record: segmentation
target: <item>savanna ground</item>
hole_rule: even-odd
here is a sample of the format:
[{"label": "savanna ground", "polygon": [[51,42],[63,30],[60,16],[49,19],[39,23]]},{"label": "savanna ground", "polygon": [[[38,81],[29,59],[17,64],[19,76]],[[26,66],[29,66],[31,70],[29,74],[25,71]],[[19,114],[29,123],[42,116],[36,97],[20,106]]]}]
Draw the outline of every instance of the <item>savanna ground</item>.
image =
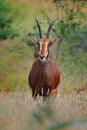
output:
[{"label": "savanna ground", "polygon": [[[41,103],[39,107],[38,106],[36,102],[34,102],[31,96],[31,91],[28,85],[27,81],[29,72],[34,59],[33,56],[34,51],[34,47],[27,44],[25,38],[28,32],[33,32],[32,28],[35,23],[35,16],[39,15],[38,16],[41,21],[44,21],[42,25],[42,30],[46,30],[48,24],[44,27],[46,20],[43,16],[40,9],[44,8],[44,10],[50,10],[50,12],[47,11],[51,19],[55,17],[57,15],[61,15],[60,13],[56,12],[56,8],[54,3],[50,1],[46,1],[44,0],[42,1],[38,0],[34,1],[30,0],[11,0],[13,1],[9,0],[8,1],[12,2],[12,10],[11,14],[13,14],[15,10],[17,11],[15,15],[15,17],[13,27],[18,30],[18,31],[20,35],[17,37],[13,39],[8,38],[8,39],[0,41],[0,130],[56,130],[60,129],[65,130],[87,130],[87,74],[87,52],[80,49],[79,50],[75,50],[76,55],[72,54],[71,56],[71,51],[66,42],[61,43],[60,51],[59,53],[59,57],[56,61],[55,59],[56,51],[57,46],[55,44],[52,49],[54,59],[57,64],[61,74],[61,81],[58,89],[59,93],[55,100],[51,100],[46,104]],[[87,13],[86,7],[85,7],[83,12]],[[87,44],[87,38],[86,36],[85,41]],[[51,12],[51,10],[52,9],[55,11]],[[83,86],[85,89],[82,90]],[[80,92],[81,89],[82,91]]]}]

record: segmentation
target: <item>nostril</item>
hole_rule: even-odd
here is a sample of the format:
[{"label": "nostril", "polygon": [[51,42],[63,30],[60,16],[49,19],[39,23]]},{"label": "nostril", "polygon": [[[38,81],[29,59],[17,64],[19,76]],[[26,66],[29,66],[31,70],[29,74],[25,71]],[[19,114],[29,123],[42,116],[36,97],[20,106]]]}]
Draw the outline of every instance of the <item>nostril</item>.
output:
[{"label": "nostril", "polygon": [[41,55],[40,58],[42,59],[46,56],[43,55]]}]

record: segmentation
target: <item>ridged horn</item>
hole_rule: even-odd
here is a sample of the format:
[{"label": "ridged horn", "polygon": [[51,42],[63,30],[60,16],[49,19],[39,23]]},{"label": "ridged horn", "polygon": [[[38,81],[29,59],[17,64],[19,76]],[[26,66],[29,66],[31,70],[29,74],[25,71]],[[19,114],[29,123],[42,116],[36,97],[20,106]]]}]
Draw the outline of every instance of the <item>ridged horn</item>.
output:
[{"label": "ridged horn", "polygon": [[39,32],[40,39],[41,37],[42,39],[42,35],[41,28],[39,22],[38,17],[36,17],[36,21]]},{"label": "ridged horn", "polygon": [[49,26],[47,32],[46,37],[48,40],[50,32],[53,25],[58,17],[56,16],[52,21]]}]

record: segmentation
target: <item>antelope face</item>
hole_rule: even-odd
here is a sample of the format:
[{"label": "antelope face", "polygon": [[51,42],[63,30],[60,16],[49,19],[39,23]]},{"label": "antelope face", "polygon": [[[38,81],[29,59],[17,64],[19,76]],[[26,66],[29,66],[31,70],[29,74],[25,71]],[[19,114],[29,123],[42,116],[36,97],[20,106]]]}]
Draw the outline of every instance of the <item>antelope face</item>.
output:
[{"label": "antelope face", "polygon": [[53,20],[49,26],[47,31],[46,38],[43,38],[42,35],[41,28],[37,17],[36,16],[36,21],[39,32],[40,39],[38,39],[34,36],[30,34],[28,34],[32,42],[36,44],[38,47],[38,49],[37,49],[35,57],[37,57],[40,61],[45,62],[49,55],[49,47],[54,43],[61,37],[59,36],[56,37],[51,40],[49,38],[50,31],[55,21],[56,21],[57,17],[54,19]]},{"label": "antelope face", "polygon": [[35,53],[35,57],[39,59],[40,61],[45,62],[49,55],[49,49],[53,44],[54,43],[59,39],[59,36],[56,37],[51,40],[49,39],[44,38],[38,39],[35,37],[31,35],[29,35],[30,38],[33,43],[37,46],[36,49]]},{"label": "antelope face", "polygon": [[39,48],[38,57],[40,61],[45,62],[48,56],[49,52],[49,42],[51,42],[47,39],[43,38],[39,40],[38,44]]}]

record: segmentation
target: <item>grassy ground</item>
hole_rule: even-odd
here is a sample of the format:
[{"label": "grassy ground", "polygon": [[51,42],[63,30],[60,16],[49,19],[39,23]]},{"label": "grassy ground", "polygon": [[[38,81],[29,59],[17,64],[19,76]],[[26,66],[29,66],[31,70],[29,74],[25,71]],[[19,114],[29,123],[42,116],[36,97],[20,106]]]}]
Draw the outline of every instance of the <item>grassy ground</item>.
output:
[{"label": "grassy ground", "polygon": [[57,129],[66,130],[78,130],[76,129],[82,130],[86,130],[87,128],[87,116],[86,118],[87,110],[87,96],[86,94],[82,94],[78,95],[75,93],[72,94],[68,96],[67,95],[63,96],[64,95],[59,95],[55,100],[48,103],[47,105],[43,104],[38,107],[38,105],[33,101],[31,97],[30,92],[27,91],[27,93],[22,93],[18,91],[17,92],[6,94],[0,93],[0,129],[3,130],[35,130],[59,130]]},{"label": "grassy ground", "polygon": [[[86,91],[81,93],[77,94],[77,88],[81,87],[82,86],[87,86],[87,66],[86,61],[87,53],[80,52],[79,55],[73,56],[66,55],[66,53],[68,49],[64,47],[65,45],[64,43],[61,45],[59,59],[55,61],[57,64],[61,73],[61,82],[59,86],[59,94],[55,100],[50,103],[46,106],[41,103],[41,106],[38,107],[36,103],[32,100],[31,96],[31,92],[28,85],[27,80],[28,75],[32,64],[34,59],[33,58],[34,49],[32,46],[28,46],[24,40],[25,37],[28,32],[32,31],[32,27],[35,22],[35,17],[38,13],[38,17],[43,20],[45,21],[41,14],[40,10],[42,7],[47,8],[49,4],[49,10],[52,6],[52,3],[47,2],[47,6],[44,1],[40,1],[33,3],[32,1],[26,2],[22,1],[21,3],[15,0],[13,0],[13,4],[15,2],[13,5],[13,14],[15,9],[17,10],[17,14],[21,17],[16,18],[14,22],[14,26],[16,29],[17,27],[20,34],[20,37],[11,40],[11,39],[0,41],[0,96],[0,130],[41,130],[39,129],[46,130],[57,130],[59,127],[64,130],[86,130],[87,128],[87,123],[79,124],[78,118],[79,119],[83,120],[82,119],[86,117],[87,113],[87,100]],[[71,120],[76,120],[70,124],[74,126],[70,126],[63,128],[60,127],[64,127],[64,124],[60,125],[65,122],[65,126],[70,125],[69,121]],[[53,55],[53,59],[55,57],[56,45],[52,48]],[[57,127],[58,128],[54,128],[54,126],[58,125],[58,121],[60,123]],[[52,13],[51,15],[50,13],[51,18],[53,17]],[[56,11],[55,10],[54,15],[56,15]],[[61,52],[65,50],[64,54]],[[53,8],[55,8],[54,6],[53,4]],[[73,125],[77,124],[76,126]],[[86,121],[81,121],[84,122]]]}]

